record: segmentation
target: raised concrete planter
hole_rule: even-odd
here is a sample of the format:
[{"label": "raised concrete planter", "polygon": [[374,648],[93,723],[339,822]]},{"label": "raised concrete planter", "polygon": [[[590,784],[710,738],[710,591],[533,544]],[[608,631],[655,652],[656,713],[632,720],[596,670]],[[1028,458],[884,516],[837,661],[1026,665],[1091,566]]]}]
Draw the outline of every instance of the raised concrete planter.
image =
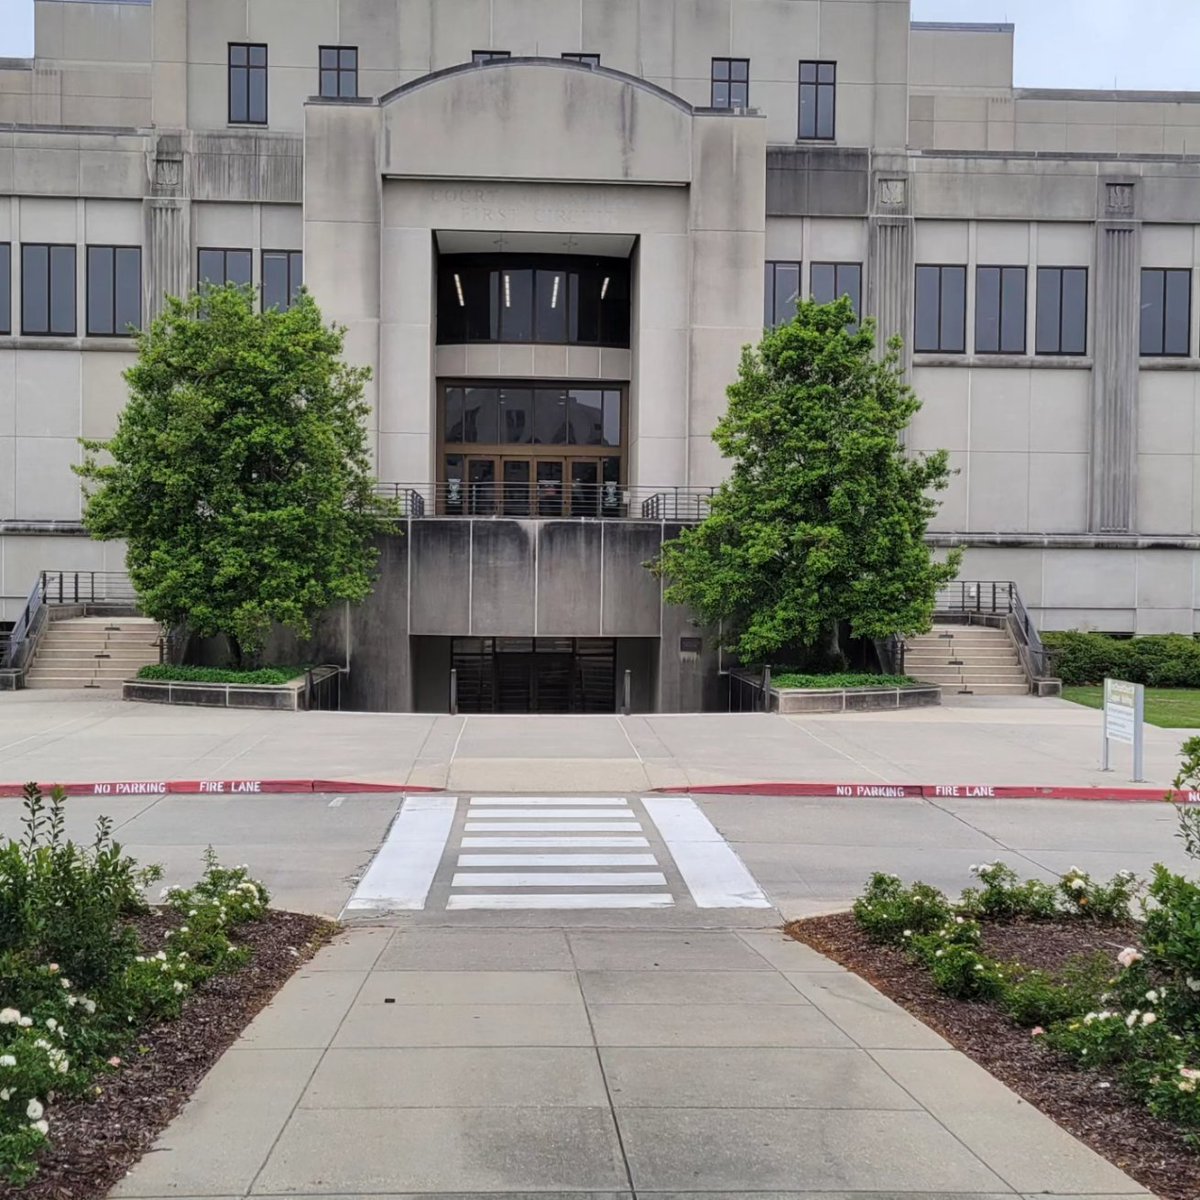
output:
[{"label": "raised concrete planter", "polygon": [[783,714],[794,713],[870,711],[908,709],[941,704],[941,687],[930,684],[918,684],[906,687],[879,687],[812,689],[770,689],[770,709]]},{"label": "raised concrete planter", "polygon": [[[302,675],[283,685],[259,685],[164,681],[136,679],[126,681],[122,686],[122,699],[162,704],[261,709],[284,711],[299,711],[308,709],[308,675]],[[311,675],[314,686],[338,674],[338,667],[324,666],[312,670]]]}]

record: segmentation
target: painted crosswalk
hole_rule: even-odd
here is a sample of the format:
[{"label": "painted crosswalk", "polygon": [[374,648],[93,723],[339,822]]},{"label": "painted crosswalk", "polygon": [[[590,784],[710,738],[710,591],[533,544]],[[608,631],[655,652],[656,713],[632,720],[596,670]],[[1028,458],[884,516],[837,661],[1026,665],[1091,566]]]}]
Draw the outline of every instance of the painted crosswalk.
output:
[{"label": "painted crosswalk", "polygon": [[346,912],[423,910],[470,911],[672,909],[682,905],[699,909],[770,908],[770,902],[737,855],[693,799],[686,796],[478,796],[421,796],[407,796],[385,839],[347,905]]},{"label": "painted crosswalk", "polygon": [[[462,846],[451,881],[447,910],[508,909],[662,908],[675,905],[667,881],[642,827],[641,819],[625,797],[477,797],[469,799]],[[561,854],[530,853],[529,842],[552,841]],[[653,867],[657,870],[630,870],[631,866]],[[623,836],[595,838],[598,833]],[[483,855],[472,853],[481,849],[489,851]]]}]

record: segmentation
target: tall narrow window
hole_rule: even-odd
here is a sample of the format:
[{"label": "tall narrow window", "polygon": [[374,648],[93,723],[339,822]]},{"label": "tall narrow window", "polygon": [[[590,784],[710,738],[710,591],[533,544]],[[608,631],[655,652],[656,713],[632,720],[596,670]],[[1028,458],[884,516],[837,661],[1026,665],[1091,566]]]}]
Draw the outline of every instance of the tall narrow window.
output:
[{"label": "tall narrow window", "polygon": [[824,304],[848,295],[852,302],[856,319],[861,315],[861,263],[813,263],[811,267],[810,292],[815,301]]},{"label": "tall narrow window", "polygon": [[229,123],[267,124],[267,48],[266,44],[228,43]]},{"label": "tall narrow window", "polygon": [[1140,353],[1145,356],[1172,356],[1187,357],[1190,353],[1191,299],[1191,269],[1142,269],[1141,289]]},{"label": "tall narrow window", "polygon": [[358,94],[358,47],[336,46],[321,46],[319,50],[319,95],[324,98],[356,98]]},{"label": "tall narrow window", "polygon": [[801,263],[793,261],[768,261],[766,265],[764,295],[764,323],[766,328],[772,328],[789,321],[795,316],[800,289],[800,277]]},{"label": "tall narrow window", "polygon": [[511,57],[511,52],[502,50],[477,50],[472,52],[472,63],[479,64],[497,60],[507,59]]},{"label": "tall narrow window", "polygon": [[835,62],[801,61],[799,65],[799,138],[832,140],[835,136],[836,94],[836,66]]},{"label": "tall narrow window", "polygon": [[1086,353],[1087,341],[1087,267],[1039,267],[1037,272],[1036,353],[1040,355],[1082,355]]},{"label": "tall narrow window", "polygon": [[262,251],[262,306],[264,310],[275,308],[286,310],[293,304],[303,282],[303,256],[301,251],[273,251]]},{"label": "tall narrow window", "polygon": [[11,309],[11,243],[0,243],[0,334],[10,334],[12,330]]},{"label": "tall narrow window", "polygon": [[230,283],[249,284],[252,280],[252,252],[248,249],[215,249],[203,248],[198,251],[198,281],[201,285],[208,284],[220,286]]},{"label": "tall narrow window", "polygon": [[1026,346],[1026,303],[1027,281],[1026,268],[1017,266],[978,266],[977,271],[975,321],[975,353],[1024,354]]},{"label": "tall narrow window", "polygon": [[920,353],[951,353],[960,354],[965,352],[966,298],[966,266],[951,266],[919,265],[916,270],[915,325],[914,350]]},{"label": "tall narrow window", "polygon": [[577,62],[589,66],[594,67],[600,65],[600,55],[595,53],[565,52],[561,55],[563,59]]},{"label": "tall narrow window", "polygon": [[75,336],[76,331],[76,246],[70,245],[22,244],[22,332],[27,335]]},{"label": "tall narrow window", "polygon": [[141,327],[141,248],[128,246],[87,246],[87,287],[86,330],[89,335],[130,336]]},{"label": "tall narrow window", "polygon": [[748,108],[749,59],[713,58],[711,68],[711,107],[716,109]]}]

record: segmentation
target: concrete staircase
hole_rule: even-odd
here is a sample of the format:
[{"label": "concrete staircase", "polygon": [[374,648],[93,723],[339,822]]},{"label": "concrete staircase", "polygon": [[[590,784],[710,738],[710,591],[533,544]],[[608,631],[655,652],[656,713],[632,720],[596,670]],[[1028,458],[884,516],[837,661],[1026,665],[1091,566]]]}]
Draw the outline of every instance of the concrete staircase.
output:
[{"label": "concrete staircase", "polygon": [[118,616],[74,618],[50,622],[46,627],[24,682],[25,688],[119,688],[123,681],[135,676],[140,667],[158,662],[160,627],[154,620],[141,617]]},{"label": "concrete staircase", "polygon": [[934,626],[931,632],[911,638],[906,642],[905,669],[908,675],[920,681],[940,684],[946,694],[967,693],[978,695],[1017,695],[1030,693],[1029,684],[1008,631],[977,625],[948,624]]}]

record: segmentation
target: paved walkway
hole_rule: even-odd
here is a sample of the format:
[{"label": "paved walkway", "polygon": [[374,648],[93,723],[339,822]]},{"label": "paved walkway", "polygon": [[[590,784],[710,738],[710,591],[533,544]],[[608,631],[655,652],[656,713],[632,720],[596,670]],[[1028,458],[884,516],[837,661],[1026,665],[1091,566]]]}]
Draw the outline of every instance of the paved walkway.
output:
[{"label": "paved walkway", "polygon": [[298,974],[209,1075],[183,1113],[112,1195],[116,1197],[579,1195],[622,1197],[765,1194],[826,1200],[1071,1195],[1112,1198],[1147,1194],[863,982],[772,929],[727,931],[629,928],[616,918],[613,928],[520,929],[492,920],[453,929],[431,922],[354,929]]},{"label": "paved walkway", "polygon": [[[463,791],[564,791],[581,787],[620,792],[747,782],[788,781],[949,784],[1121,785],[1130,779],[1125,748],[1117,748],[1114,772],[1099,772],[1100,714],[1064,701],[1026,697],[973,698],[910,712],[793,717],[715,714],[617,716],[451,716],[333,713],[292,714],[163,707],[98,698],[82,691],[0,693],[0,784],[35,778],[68,782],[241,778],[313,778],[376,781]],[[1165,788],[1176,773],[1180,744],[1189,733],[1146,727],[1147,781]]]}]

